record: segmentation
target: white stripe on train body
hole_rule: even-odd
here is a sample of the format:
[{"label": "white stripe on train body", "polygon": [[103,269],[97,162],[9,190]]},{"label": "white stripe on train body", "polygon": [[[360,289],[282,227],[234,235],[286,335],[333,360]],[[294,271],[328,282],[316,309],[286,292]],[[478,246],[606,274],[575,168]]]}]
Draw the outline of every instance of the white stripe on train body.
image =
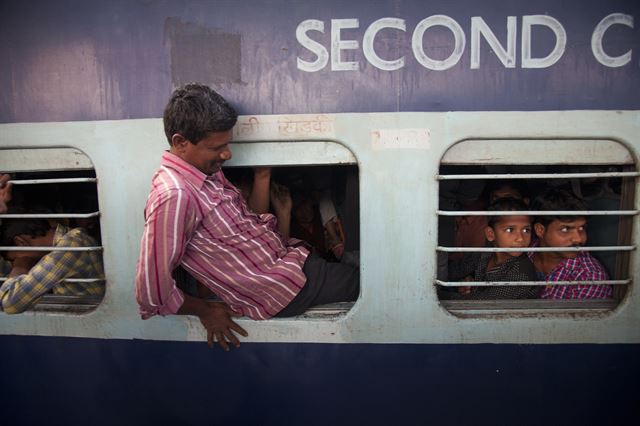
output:
[{"label": "white stripe on train body", "polygon": [[[561,147],[564,140],[587,142],[571,142],[565,153],[569,162],[582,157],[587,160],[611,154],[611,145],[623,153],[610,160],[636,164],[640,153],[640,111],[552,111],[544,112],[359,113],[350,114],[241,116],[235,129],[230,166],[356,164],[359,172],[361,295],[350,310],[335,315],[262,321],[238,320],[249,333],[248,342],[407,343],[640,343],[640,297],[635,289],[640,277],[638,250],[631,250],[629,272],[631,283],[622,301],[611,311],[594,310],[575,313],[517,313],[464,317],[453,315],[439,302],[434,285],[437,272],[439,168],[445,152],[461,140],[503,140],[511,150],[530,152],[535,145]],[[97,178],[107,291],[104,299],[95,310],[78,316],[60,313],[28,313],[4,317],[0,323],[0,334],[91,337],[105,339],[145,339],[183,341],[205,341],[205,334],[197,318],[172,316],[141,321],[135,300],[133,282],[143,224],[142,214],[153,174],[167,145],[160,119],[81,122],[0,124],[0,146],[4,149],[20,149],[72,147],[84,152],[93,164]],[[639,239],[638,215],[633,216],[631,244],[636,245]],[[633,210],[637,210],[640,194],[636,183]],[[2,156],[0,168],[9,167],[10,157]],[[290,123],[304,123],[293,130]],[[600,147],[594,140],[608,141]],[[52,154],[49,160],[54,163],[59,160]]]}]

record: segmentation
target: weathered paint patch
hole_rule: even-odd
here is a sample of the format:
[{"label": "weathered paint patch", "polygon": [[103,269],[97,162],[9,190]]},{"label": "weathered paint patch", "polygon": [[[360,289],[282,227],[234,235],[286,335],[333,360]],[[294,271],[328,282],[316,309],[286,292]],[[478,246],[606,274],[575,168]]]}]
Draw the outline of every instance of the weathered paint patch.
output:
[{"label": "weathered paint patch", "polygon": [[419,128],[413,129],[380,129],[372,131],[372,147],[374,150],[405,149],[415,149],[426,150],[430,149],[430,133],[429,129]]},{"label": "weathered paint patch", "polygon": [[234,140],[250,140],[259,135],[263,140],[271,138],[276,139],[306,139],[329,138],[335,137],[335,131],[334,126],[335,118],[331,115],[313,115],[297,115],[293,116],[285,115],[263,116],[259,117],[253,116],[244,116],[239,117],[238,122],[234,129]]},{"label": "weathered paint patch", "polygon": [[34,110],[40,110],[38,117],[46,117],[51,121],[64,121],[69,115],[85,119],[91,117],[104,115],[105,111],[118,112],[121,104],[119,82],[111,76],[102,68],[94,41],[90,40],[68,42],[53,41],[48,44],[36,45],[22,52],[14,60],[14,64],[11,97],[11,107],[14,121],[32,121]]},{"label": "weathered paint patch", "polygon": [[212,30],[190,22],[183,22],[176,18],[167,18],[165,22],[165,42],[169,45],[171,65],[170,63],[172,83],[175,87],[191,82],[198,82],[208,84],[233,83],[241,83],[241,35],[233,33]]}]

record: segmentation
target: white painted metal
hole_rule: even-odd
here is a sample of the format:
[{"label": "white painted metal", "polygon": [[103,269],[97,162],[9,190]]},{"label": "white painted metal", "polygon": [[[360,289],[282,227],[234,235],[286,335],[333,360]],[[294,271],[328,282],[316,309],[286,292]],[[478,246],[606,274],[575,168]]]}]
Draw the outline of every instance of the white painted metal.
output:
[{"label": "white painted metal", "polygon": [[[61,178],[57,179],[35,179],[13,180],[9,181],[14,185],[42,184],[65,183],[74,183],[93,182],[97,182],[96,178]],[[61,168],[58,170],[69,170]]]},{"label": "white painted metal", "polygon": [[443,216],[501,216],[507,214],[527,215],[544,216],[605,216],[609,215],[614,216],[630,216],[637,215],[640,211],[636,210],[588,210],[580,211],[576,210],[570,211],[518,211],[457,211],[437,210],[437,214]]},{"label": "white painted metal", "polygon": [[594,139],[568,139],[563,137],[561,133],[554,134],[554,130],[539,129],[540,138],[528,138],[524,139],[515,137],[500,139],[470,139],[461,141],[451,147],[442,158],[442,164],[488,164],[492,165],[509,164],[559,164],[568,165],[591,164],[634,164],[634,158],[624,144],[606,137],[598,138],[597,135],[607,135],[607,130],[594,134]]},{"label": "white painted metal", "polygon": [[225,167],[244,166],[262,166],[277,165],[282,166],[305,165],[350,164],[355,164],[356,160],[352,152],[336,142],[300,141],[282,142],[244,143],[236,142],[231,144],[233,154],[233,158],[225,163]]},{"label": "white painted metal", "polygon": [[[104,279],[96,278],[68,278],[63,281],[68,282],[99,282],[104,281]],[[6,277],[0,277],[0,282],[5,282],[8,278]]]},{"label": "white painted metal", "polygon": [[[335,142],[350,151],[360,170],[361,295],[347,314],[325,318],[303,317],[262,321],[238,320],[250,335],[244,341],[262,342],[487,343],[640,343],[640,294],[632,284],[624,300],[614,309],[607,308],[592,316],[576,311],[534,309],[525,313],[509,312],[507,321],[498,315],[455,316],[438,300],[435,288],[439,182],[435,178],[446,151],[460,141],[484,139],[510,139],[510,148],[517,152],[522,144],[512,141],[547,139],[560,146],[559,141],[600,139],[614,141],[628,150],[628,158],[637,159],[640,153],[640,111],[554,111],[546,112],[484,112],[341,114],[325,116],[322,123],[307,118],[293,127],[273,124],[263,132],[259,126],[249,127],[246,116],[239,123],[236,142],[278,141],[295,145],[296,141]],[[167,145],[160,119],[91,122],[12,124],[0,124],[0,148],[73,146],[91,158],[97,175],[107,290],[104,300],[96,309],[81,316],[49,312],[33,312],[10,316],[2,314],[0,328],[2,334],[69,336],[117,339],[193,340],[204,341],[206,336],[197,318],[178,316],[156,317],[142,322],[134,296],[133,280],[143,226],[143,211],[152,176]],[[389,140],[380,151],[372,149],[373,133],[387,129],[427,129],[430,142],[417,148],[393,149]],[[270,152],[267,162],[252,153],[262,151],[259,143],[237,150],[236,164],[319,164],[318,150],[300,150],[285,158]],[[640,282],[639,254],[634,250],[628,277],[635,283]],[[257,116],[267,122],[294,122],[297,116]],[[569,153],[568,157],[587,156],[585,164],[597,157],[588,150]],[[633,217],[632,245],[638,242],[638,217]],[[604,161],[631,162],[615,158]],[[545,158],[556,157],[546,152]]]},{"label": "white painted metal", "polygon": [[[30,149],[26,150],[17,148],[11,149],[1,149],[5,146],[0,146],[0,170],[5,173],[10,172],[64,170],[88,170],[93,169],[93,165],[88,157],[78,149],[74,148],[48,148]],[[74,145],[67,141],[63,145]],[[25,147],[32,147],[32,144],[26,144]]]},{"label": "white painted metal", "polygon": [[511,247],[507,248],[489,247],[451,247],[439,246],[435,249],[442,252],[555,252],[559,251],[568,252],[599,251],[630,251],[635,250],[636,246],[633,245],[629,246],[617,246],[569,247],[529,247],[521,248]]},{"label": "white painted metal", "polygon": [[636,177],[640,176],[640,173],[636,172],[602,172],[598,173],[530,173],[496,174],[478,174],[456,175],[440,175],[436,176],[436,179],[441,180],[467,180],[490,179],[496,180],[507,179],[568,179],[591,178],[620,177]]},{"label": "white painted metal", "polygon": [[[100,246],[80,247],[71,247],[49,246],[29,246],[29,251],[48,251],[46,252],[55,251],[71,251],[75,252],[92,251],[99,251],[104,248]],[[22,246],[0,246],[0,251],[24,251],[26,247]]]},{"label": "white painted metal", "polygon": [[[557,286],[577,285],[575,281],[555,281],[551,282],[545,281],[519,281],[515,282],[511,281],[451,281],[435,280],[436,284],[446,287],[459,287],[464,286],[475,287],[504,286],[502,287],[517,286],[544,286],[548,285]],[[627,285],[631,283],[630,279],[625,280],[601,280],[581,281],[580,283],[584,285]]]},{"label": "white painted metal", "polygon": [[45,213],[39,214],[35,213],[23,214],[15,214],[10,213],[0,214],[0,218],[89,218],[101,216],[99,210],[98,212],[86,213]]}]

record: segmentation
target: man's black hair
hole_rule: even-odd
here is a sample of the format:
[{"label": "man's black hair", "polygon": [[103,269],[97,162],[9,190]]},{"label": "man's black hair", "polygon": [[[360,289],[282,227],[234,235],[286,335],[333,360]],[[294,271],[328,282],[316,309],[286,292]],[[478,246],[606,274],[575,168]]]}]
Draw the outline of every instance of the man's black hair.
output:
[{"label": "man's black hair", "polygon": [[528,189],[525,182],[523,180],[519,179],[499,180],[501,179],[492,179],[488,181],[486,188],[486,196],[487,200],[491,195],[491,193],[497,190],[504,187],[510,187],[514,189],[519,193],[522,198],[528,198]]},{"label": "man's black hair", "polygon": [[[511,197],[504,197],[496,199],[488,208],[487,211],[527,211],[528,207],[522,200]],[[493,216],[488,216],[488,226],[492,227],[504,217],[507,216],[512,216],[508,214]]]},{"label": "man's black hair", "polygon": [[6,218],[8,219],[3,219],[1,237],[3,245],[14,246],[14,236],[24,235],[28,235],[32,237],[37,237],[44,236],[52,227],[46,219],[28,218]]},{"label": "man's black hair", "polygon": [[[39,218],[3,218],[0,227],[0,242],[4,245],[14,246],[14,237],[20,235],[28,235],[32,237],[37,237],[44,236],[53,227],[47,219]],[[37,204],[29,207],[19,206],[10,206],[8,213],[13,214],[27,214],[35,212],[44,213],[53,213],[48,207]]]},{"label": "man's black hair", "polygon": [[[572,193],[563,189],[553,188],[549,188],[538,195],[533,201],[531,205],[531,210],[538,211],[582,211],[587,210],[586,203]],[[555,220],[568,221],[575,220],[583,215],[572,215],[568,216],[554,215],[536,216],[534,223],[539,223],[546,227],[550,223]]]},{"label": "man's black hair", "polygon": [[224,98],[208,86],[197,83],[189,83],[175,90],[172,94],[165,108],[163,116],[164,128],[170,146],[173,134],[179,134],[192,143],[196,144],[210,133],[215,132],[224,132],[233,128],[237,120],[237,113],[227,102]]}]

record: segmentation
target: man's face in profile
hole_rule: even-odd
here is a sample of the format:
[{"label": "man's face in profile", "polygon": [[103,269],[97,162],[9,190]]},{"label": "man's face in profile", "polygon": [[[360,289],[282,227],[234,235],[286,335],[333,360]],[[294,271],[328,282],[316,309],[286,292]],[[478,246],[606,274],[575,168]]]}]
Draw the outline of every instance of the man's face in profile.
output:
[{"label": "man's face in profile", "polygon": [[[536,233],[540,241],[541,247],[580,247],[585,245],[587,241],[586,223],[586,219],[582,217],[577,218],[555,219],[546,226],[537,223],[535,227]],[[565,258],[577,258],[578,252],[570,252],[560,252],[561,256]]]},{"label": "man's face in profile", "polygon": [[210,133],[196,144],[193,144],[189,141],[183,139],[173,146],[180,157],[207,175],[211,175],[219,170],[224,162],[232,158],[232,155],[229,144],[232,134],[232,130],[222,132],[214,132]]}]

